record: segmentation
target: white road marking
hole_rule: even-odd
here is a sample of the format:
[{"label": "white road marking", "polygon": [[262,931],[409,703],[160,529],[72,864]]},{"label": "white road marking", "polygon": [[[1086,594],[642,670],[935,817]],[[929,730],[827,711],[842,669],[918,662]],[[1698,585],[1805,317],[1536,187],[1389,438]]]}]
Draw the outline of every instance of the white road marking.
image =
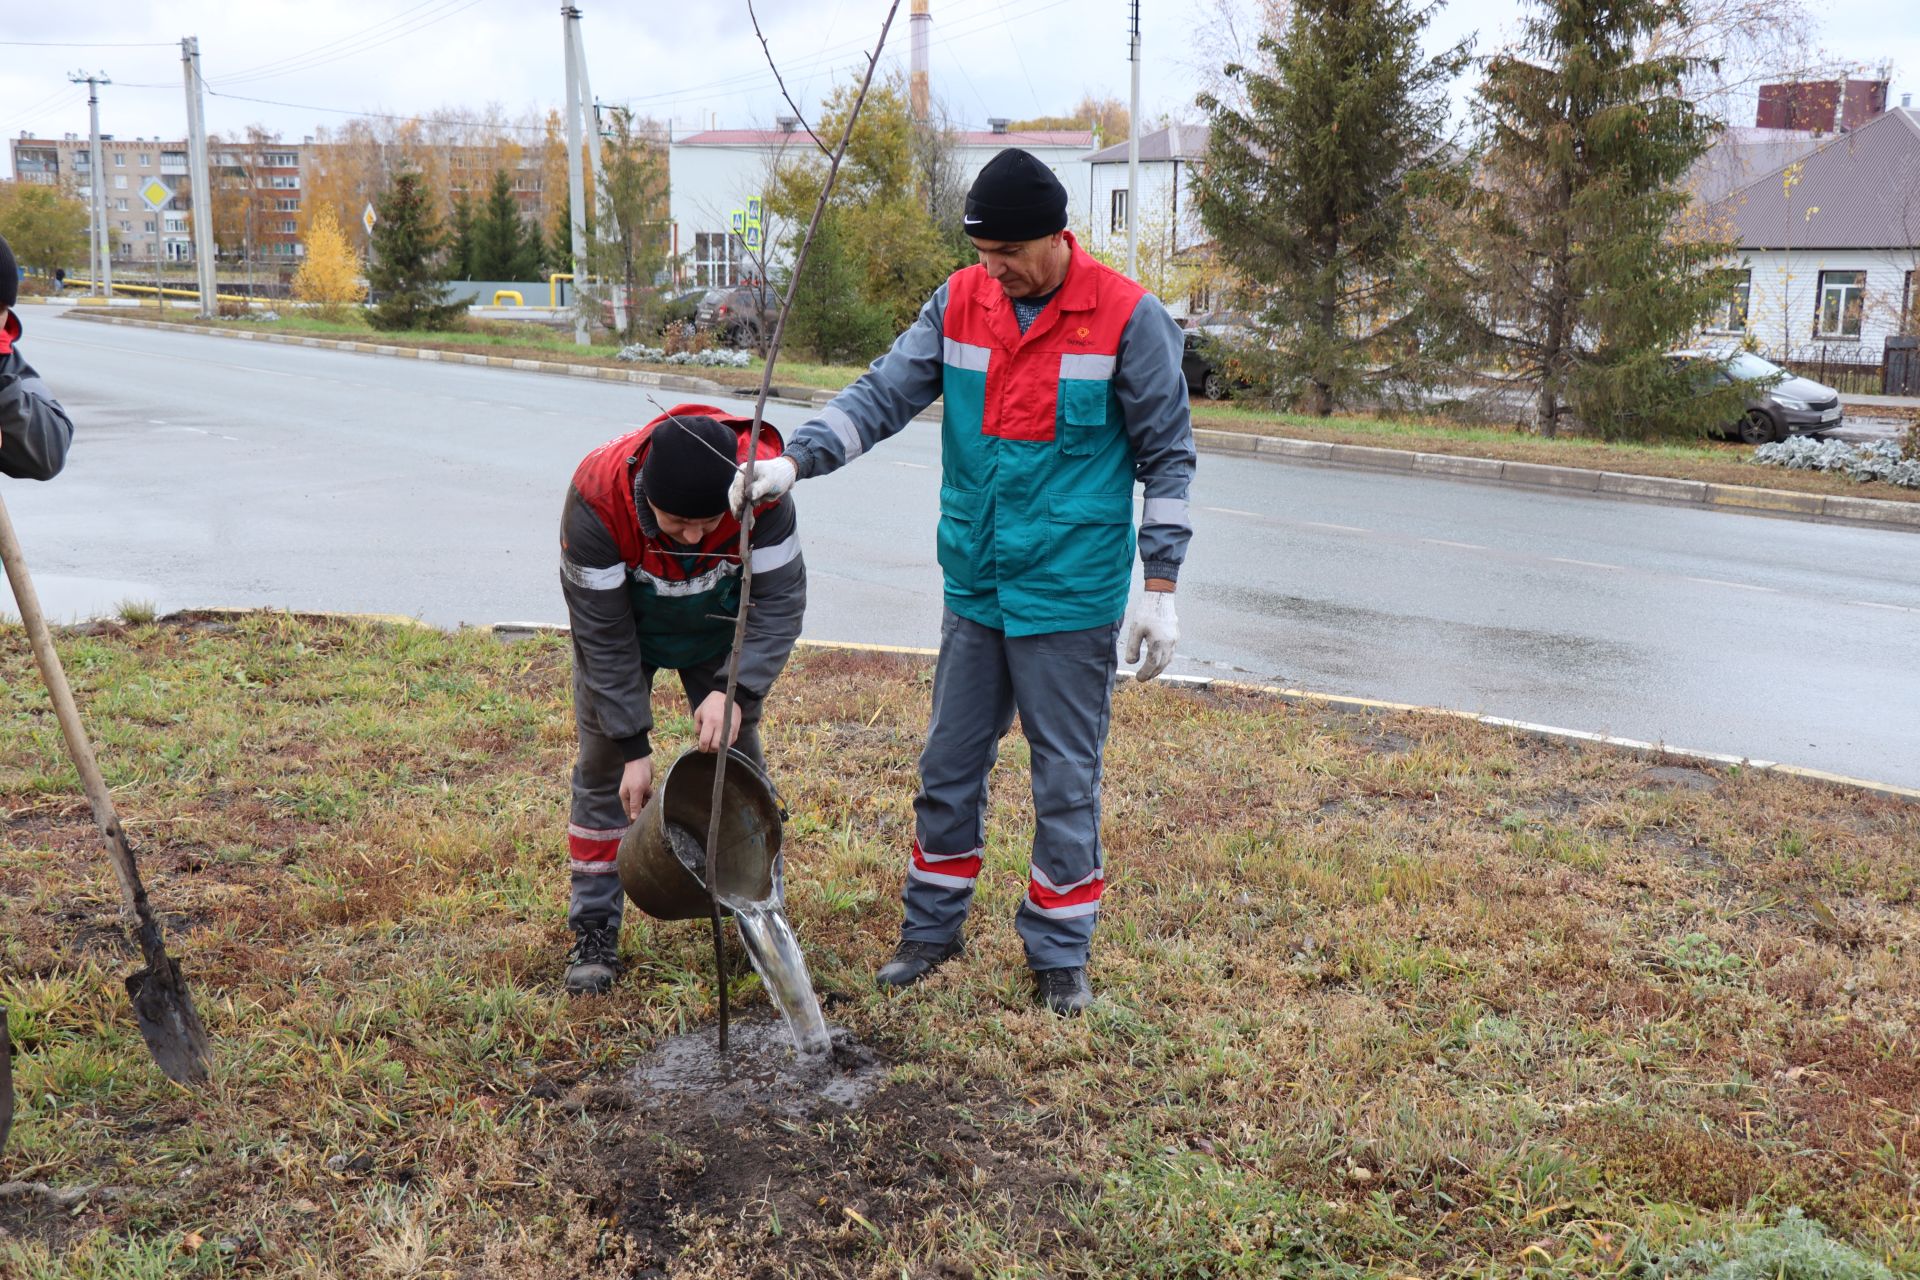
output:
[{"label": "white road marking", "polygon": [[1920,612],[1920,610],[1912,607],[1869,601],[1856,600],[1849,603],[1859,606],[1887,610],[1905,612]]},{"label": "white road marking", "polygon": [[1253,518],[1258,518],[1259,513],[1237,509],[1213,506],[1203,506],[1202,510],[1216,513]]},{"label": "white road marking", "polygon": [[1321,528],[1348,532],[1367,533],[1372,531],[1367,528],[1327,522],[1303,521],[1299,523],[1306,527]]},{"label": "white road marking", "polygon": [[1730,587],[1738,589],[1767,593],[1778,593],[1777,589],[1769,587],[1718,579],[1682,575],[1685,580],[1704,584]]},{"label": "white road marking", "polygon": [[1422,538],[1421,542],[1433,545],[1475,550],[1489,550],[1486,546],[1464,542],[1431,538]]},{"label": "white road marking", "polygon": [[1549,557],[1552,562],[1602,569],[1618,571],[1623,571],[1624,567],[1612,564],[1561,557]]},{"label": "white road marking", "polygon": [[930,465],[926,464],[920,464],[909,462],[889,459],[893,465],[906,468],[915,469],[932,469]]}]

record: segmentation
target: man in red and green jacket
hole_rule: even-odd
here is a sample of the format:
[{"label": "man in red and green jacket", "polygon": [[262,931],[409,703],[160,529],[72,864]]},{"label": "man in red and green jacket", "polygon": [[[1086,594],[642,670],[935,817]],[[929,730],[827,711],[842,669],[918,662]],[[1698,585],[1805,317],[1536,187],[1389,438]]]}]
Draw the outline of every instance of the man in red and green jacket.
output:
[{"label": "man in red and green jacket", "polygon": [[[1066,191],[1044,164],[1025,152],[1008,149],[986,164],[967,197],[964,224],[980,259],[940,287],[886,356],[796,432],[781,457],[756,463],[751,482],[735,482],[734,504],[778,498],[798,479],[834,471],[900,430],[938,397],[943,403],[938,559],[944,573],[946,606],[906,884],[900,947],[877,975],[882,986],[909,986],[963,949],[963,927],[984,855],[986,781],[1016,710],[1031,748],[1035,830],[1027,887],[1016,921],[1041,1004],[1060,1014],[1078,1014],[1092,999],[1086,970],[1105,874],[1099,836],[1099,787],[1121,631],[1140,679],[1152,679],[1169,662],[1179,635],[1172,595],[1190,535],[1187,492],[1196,460],[1182,369],[1183,335],[1157,298],[1084,252],[1066,230]],[[1145,490],[1136,539],[1144,590],[1129,614],[1130,569],[1136,552],[1135,483]]]},{"label": "man in red and green jacket", "polygon": [[[617,944],[624,900],[614,863],[621,838],[653,790],[650,690],[658,670],[676,671],[691,708],[700,749],[720,750],[728,663],[740,595],[739,522],[728,510],[728,490],[739,460],[779,456],[781,437],[764,423],[756,439],[751,422],[703,405],[679,405],[638,430],[595,449],[578,466],[563,507],[561,579],[571,625],[578,746],[568,833],[571,874],[570,928],[575,935],[565,981],[570,993],[596,994],[609,989],[617,973]],[[793,500],[784,495],[757,507],[751,543],[753,593],[739,675],[732,744],[764,770],[758,727],[762,703],[800,633],[807,587]]]}]

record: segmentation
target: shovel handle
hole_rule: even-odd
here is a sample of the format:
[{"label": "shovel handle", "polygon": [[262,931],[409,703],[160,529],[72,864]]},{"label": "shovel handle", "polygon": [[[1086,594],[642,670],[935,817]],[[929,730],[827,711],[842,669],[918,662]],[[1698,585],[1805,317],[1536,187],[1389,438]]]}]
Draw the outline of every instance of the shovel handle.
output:
[{"label": "shovel handle", "polygon": [[43,613],[4,499],[0,499],[0,556],[37,663],[98,826],[104,837],[126,906],[136,919],[139,942],[150,964],[160,949],[160,938],[134,859],[95,757]]}]

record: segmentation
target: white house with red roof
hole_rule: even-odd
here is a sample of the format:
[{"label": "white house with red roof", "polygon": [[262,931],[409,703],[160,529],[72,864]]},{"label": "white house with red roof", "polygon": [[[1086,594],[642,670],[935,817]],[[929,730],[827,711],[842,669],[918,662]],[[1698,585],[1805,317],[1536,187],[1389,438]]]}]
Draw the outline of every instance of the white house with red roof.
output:
[{"label": "white house with red roof", "polygon": [[[673,225],[672,253],[681,266],[678,281],[683,286],[729,285],[752,279],[759,269],[742,236],[734,231],[734,214],[748,212],[751,200],[764,200],[777,167],[820,155],[813,136],[788,117],[774,129],[712,129],[673,139],[670,145],[670,214]],[[1090,184],[1088,161],[1096,139],[1090,130],[1013,131],[997,120],[989,130],[953,132],[954,153],[964,182],[969,182],[996,153],[1015,146],[1034,154],[1053,170],[1069,192],[1069,225],[1086,225]]]}]

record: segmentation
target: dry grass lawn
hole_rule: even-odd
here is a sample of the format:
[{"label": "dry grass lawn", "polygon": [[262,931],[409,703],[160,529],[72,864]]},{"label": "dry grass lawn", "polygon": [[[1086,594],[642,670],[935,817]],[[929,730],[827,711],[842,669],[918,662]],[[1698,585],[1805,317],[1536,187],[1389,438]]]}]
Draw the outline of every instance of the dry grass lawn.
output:
[{"label": "dry grass lawn", "polygon": [[[200,1094],[173,1089],[144,1057],[118,979],[131,968],[111,879],[18,628],[0,629],[0,1001],[8,1005],[21,1107],[0,1179],[0,1277],[413,1276],[1476,1276],[1920,1276],[1920,808],[1773,775],[1699,769],[1419,715],[1355,716],[1239,692],[1121,689],[1105,781],[1110,888],[1095,952],[1096,1010],[1072,1023],[1033,1012],[1010,919],[1024,878],[1026,748],[1010,738],[993,785],[994,820],[969,953],[921,991],[883,999],[868,982],[892,941],[930,673],[923,660],[807,651],[783,680],[768,716],[771,761],[787,800],[790,906],[830,1014],[892,1065],[888,1086],[863,1111],[795,1120],[749,1115],[716,1127],[636,1109],[620,1075],[660,1037],[709,1020],[715,1002],[702,927],[629,919],[623,980],[610,997],[569,1002],[561,993],[568,649],[553,637],[524,641],[272,615],[106,627],[62,637],[64,657],[219,1055],[216,1085]],[[686,744],[688,720],[664,720],[665,758]],[[749,1016],[766,1004],[750,975],[734,991]]]}]

